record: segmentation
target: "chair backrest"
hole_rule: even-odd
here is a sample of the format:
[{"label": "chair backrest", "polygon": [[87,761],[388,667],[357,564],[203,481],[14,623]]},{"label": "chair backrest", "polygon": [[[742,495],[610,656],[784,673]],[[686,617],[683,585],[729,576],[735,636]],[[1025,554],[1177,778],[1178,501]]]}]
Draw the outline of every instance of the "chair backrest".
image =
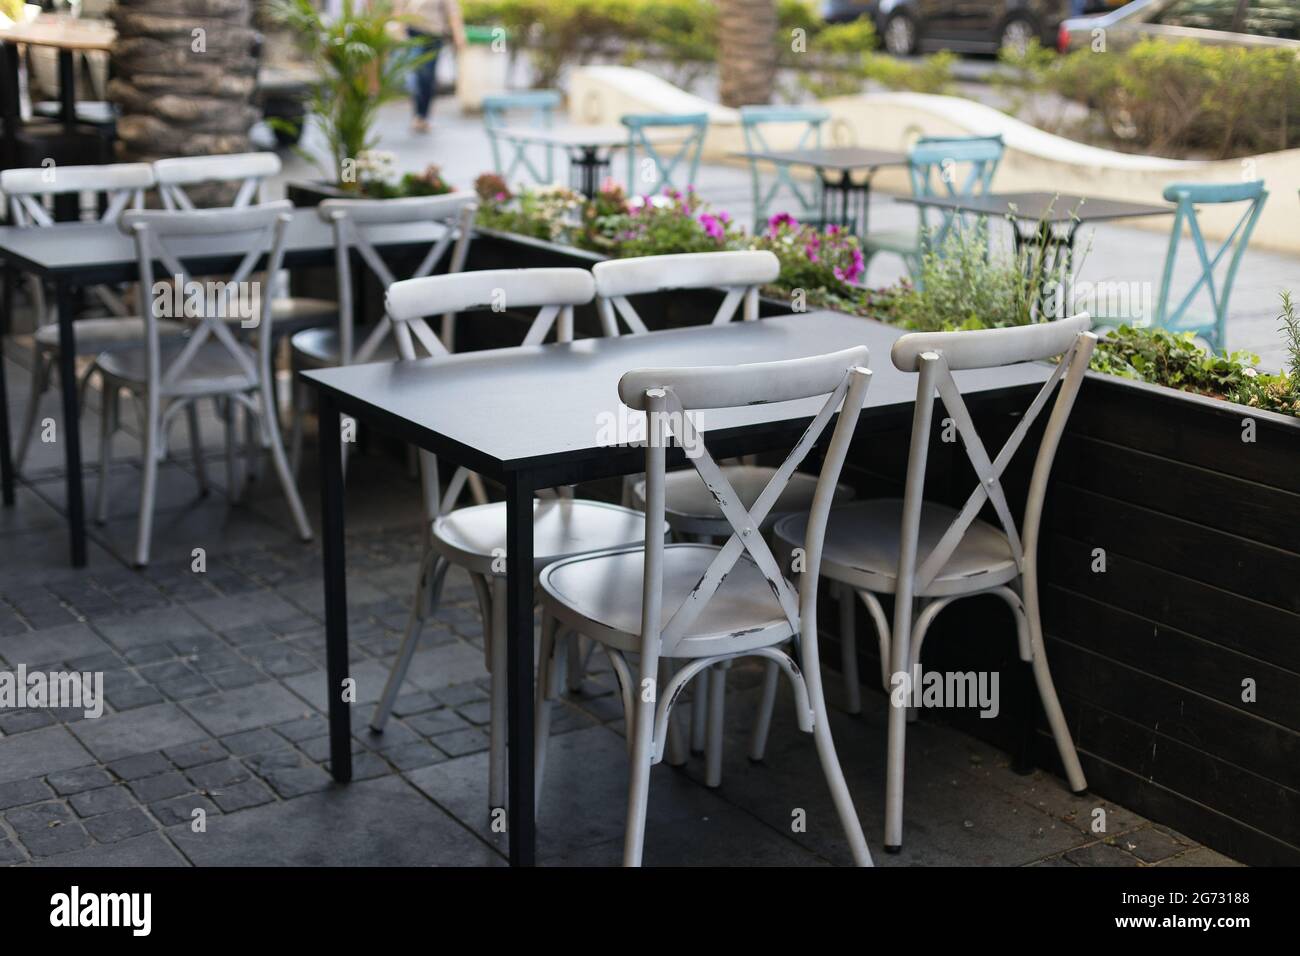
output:
[{"label": "chair backrest", "polygon": [[206,184],[238,183],[238,189],[229,206],[233,208],[247,207],[259,200],[262,181],[279,173],[282,166],[278,156],[270,152],[168,158],[153,162],[154,173],[164,208],[170,210],[193,210],[195,206],[186,188]]},{"label": "chair backrest", "polygon": [[[555,113],[562,107],[562,94],[556,90],[534,90],[521,92],[485,96],[482,104],[483,116],[492,152],[495,171],[509,181],[521,167],[529,172],[537,182],[550,183],[554,175],[554,149],[550,146],[538,146],[545,160],[544,171],[537,168],[528,152],[529,144],[504,140],[498,137],[497,130],[511,124],[512,116],[518,117],[522,124],[546,128],[553,126]],[[509,161],[503,159],[503,148],[506,144],[511,147]]]},{"label": "chair backrest", "polygon": [[[819,107],[777,106],[742,106],[740,110],[741,126],[747,152],[765,152],[773,148],[764,131],[777,127],[800,135],[792,147],[783,142],[782,148],[804,149],[819,148],[822,144],[822,127],[831,117],[830,111]],[[771,204],[783,189],[789,192],[805,216],[818,206],[816,180],[800,183],[792,177],[788,166],[781,164],[775,166],[773,181],[767,189],[762,188],[759,161],[751,157],[749,161],[754,207],[755,232],[767,220]]]},{"label": "chair backrest", "polygon": [[[708,131],[709,119],[706,113],[686,114],[629,114],[621,117],[621,122],[629,130],[627,187],[629,195],[649,195],[657,193],[666,185],[685,189],[693,184],[697,174],[704,141]],[[683,137],[679,143],[661,142],[656,146],[657,131],[674,130],[683,131]],[[645,175],[636,175],[638,149],[646,155],[641,167]],[[674,174],[683,163],[686,167],[684,181],[674,182]]]},{"label": "chair backrest", "polygon": [[777,279],[780,269],[779,259],[767,250],[690,253],[611,260],[598,263],[592,269],[597,295],[597,306],[604,332],[608,336],[618,335],[618,317],[622,317],[631,333],[644,333],[648,329],[627,297],[642,294],[682,289],[725,288],[726,294],[711,322],[715,325],[728,323],[743,306],[742,317],[747,321],[758,319],[760,288]]},{"label": "chair backrest", "polygon": [[[446,228],[430,245],[429,250],[409,278],[428,277],[451,249],[448,272],[457,273],[463,269],[470,244],[477,207],[476,196],[470,192],[456,192],[438,196],[372,200],[364,199],[326,200],[317,207],[317,213],[334,231],[339,310],[339,345],[340,365],[368,361],[393,329],[391,318],[386,313],[371,331],[360,347],[354,350],[355,325],[353,283],[353,251],[386,290],[398,281],[372,243],[374,229],[413,223],[440,223]],[[446,347],[451,349],[452,309],[444,317],[442,333]]]},{"label": "chair backrest", "polygon": [[[1154,319],[1156,325],[1175,332],[1193,331],[1202,336],[1217,350],[1224,347],[1229,302],[1237,271],[1268,196],[1263,180],[1239,183],[1172,184],[1164,190],[1164,199],[1176,203],[1176,212]],[[1242,214],[1228,236],[1211,256],[1198,219],[1197,205],[1243,204]],[[1189,227],[1198,261],[1198,278],[1180,301],[1171,303],[1172,279],[1185,226]],[[1208,319],[1196,320],[1188,312],[1203,288],[1213,308]],[[1219,269],[1226,261],[1226,269]]]},{"label": "chair backrest", "polygon": [[[121,164],[10,169],[0,172],[0,190],[8,200],[11,223],[19,227],[49,227],[56,223],[44,203],[44,197],[87,192],[104,193],[108,202],[99,219],[103,223],[116,223],[127,208],[143,208],[144,192],[154,185],[153,170],[147,163]],[[114,315],[125,316],[130,311],[114,291],[103,285],[90,287],[96,296]],[[38,323],[44,325],[53,320],[45,298],[43,283],[35,279],[31,284]]]},{"label": "chair backrest", "polygon": [[[909,153],[909,173],[914,196],[972,197],[988,194],[1005,149],[1001,136],[984,137],[924,137],[918,140]],[[919,207],[923,241],[931,248],[940,249],[950,233],[958,214],[952,211]]]},{"label": "chair backrest", "polygon": [[[787,620],[801,637],[805,663],[816,662],[816,602],[821,551],[829,510],[870,378],[868,348],[861,346],[838,352],[798,359],[737,366],[638,369],[622,376],[618,395],[627,406],[647,413],[646,482],[646,550],[642,613],[642,673],[656,673],[646,662],[672,656],[737,561],[747,556],[767,579]],[[749,510],[745,508],[699,434],[695,434],[690,413],[825,397],[825,401],[792,451]],[[732,532],[683,604],[675,610],[663,607],[663,534],[652,530],[662,528],[665,518],[666,450],[671,438],[686,447],[689,461],[714,494]],[[807,560],[796,595],[759,529],[795,470],[813,449],[840,407],[841,411],[826,450],[811,509],[804,546]],[[736,650],[745,650],[744,633],[737,633]]]},{"label": "chair backrest", "polygon": [[[594,281],[588,271],[570,268],[490,270],[415,278],[393,283],[386,293],[386,314],[392,318],[399,355],[406,361],[420,357],[417,342],[428,356],[442,356],[450,353],[425,320],[434,314],[489,308],[499,312],[505,309],[539,309],[524,338],[524,345],[541,344],[553,328],[557,342],[570,342],[573,338],[573,307],[591,302],[595,294]],[[426,509],[431,519],[453,508],[471,472],[462,467],[454,473],[444,494],[440,488],[437,457],[421,450],[420,457]]]},{"label": "chair backrest", "polygon": [[[890,355],[896,367],[903,372],[920,372],[905,487],[897,601],[904,602],[925,589],[938,575],[986,503],[991,504],[1008,539],[1014,560],[1022,571],[1034,563],[1045,488],[1059,442],[1096,342],[1087,313],[1071,318],[1025,326],[982,330],[907,334],[895,342]],[[1049,358],[1063,356],[997,455],[992,457],[984,446],[951,372],[967,369],[992,368]],[[979,482],[958,514],[929,554],[918,556],[921,512],[936,390],[962,439],[962,446]],[[1012,515],[1000,479],[1040,412],[1047,404],[1059,381],[1060,387],[1035,460],[1021,533]]]},{"label": "chair backrest", "polygon": [[[261,258],[266,258],[264,275],[273,275],[282,263],[286,230],[294,212],[292,202],[280,201],[258,206],[203,210],[134,210],[124,213],[118,226],[135,240],[139,268],[139,310],[145,321],[146,366],[151,392],[166,391],[187,371],[200,348],[209,341],[219,342],[252,381],[270,380],[272,352],[272,294],[250,279]],[[202,280],[196,282],[182,262],[179,246],[189,243],[192,251],[200,239],[204,246],[215,241],[231,248],[245,250],[239,264],[226,280],[216,281],[206,271]],[[163,365],[158,318],[185,320],[192,328],[181,349]],[[238,315],[246,327],[256,323],[258,356],[256,365],[228,327],[227,319]],[[155,262],[167,269],[167,279],[155,281]]]}]

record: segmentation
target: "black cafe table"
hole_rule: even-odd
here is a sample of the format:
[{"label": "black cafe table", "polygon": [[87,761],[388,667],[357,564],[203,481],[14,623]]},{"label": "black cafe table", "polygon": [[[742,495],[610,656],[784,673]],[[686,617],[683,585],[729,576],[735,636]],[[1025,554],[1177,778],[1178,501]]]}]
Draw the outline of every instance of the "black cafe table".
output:
[{"label": "black cafe table", "polygon": [[[350,707],[342,692],[349,668],[345,564],[344,501],[340,416],[344,415],[501,483],[505,487],[508,661],[508,792],[506,816],[511,864],[533,865],[536,851],[533,750],[533,498],[542,489],[643,472],[645,448],[601,442],[613,423],[634,421],[616,397],[621,374],[636,367],[742,364],[808,356],[866,344],[875,374],[864,403],[863,423],[892,424],[910,419],[917,376],[897,371],[888,360],[891,345],[902,333],[878,322],[831,312],[814,312],[759,320],[557,344],[514,347],[405,362],[359,365],[300,373],[319,392],[323,549],[331,771],[340,783],[351,779]],[[823,403],[815,399],[707,412],[698,425],[718,458],[792,448]],[[990,394],[1038,389],[1051,372],[1046,364],[1023,364],[1007,368],[956,372],[962,392]],[[679,449],[669,450],[669,467],[686,462]]]},{"label": "black cafe table", "polygon": [[1170,204],[1151,204],[1045,191],[990,193],[978,196],[920,196],[898,197],[898,201],[941,210],[986,217],[1004,218],[1012,223],[1017,254],[1032,245],[1041,251],[1044,275],[1069,274],[1072,267],[1078,230],[1085,224],[1173,214],[1176,208]]},{"label": "black cafe table", "polygon": [[734,155],[752,160],[765,161],[784,166],[804,166],[814,169],[822,183],[821,221],[823,225],[836,224],[860,237],[866,235],[872,179],[880,168],[907,166],[910,158],[905,153],[857,147],[821,147],[791,150],[764,150],[740,152]]},{"label": "black cafe table", "polygon": [[[95,285],[131,282],[139,276],[134,241],[115,226],[96,223],[68,223],[45,227],[21,228],[12,226],[0,228],[0,257],[10,270],[29,272],[54,285],[59,331],[59,373],[62,402],[61,438],[64,450],[72,566],[81,567],[87,562],[78,401],[75,367],[75,315],[79,306],[79,290]],[[287,269],[334,264],[334,241],[332,231],[313,211],[297,211],[287,231],[284,265]],[[234,241],[197,237],[174,244],[181,261],[195,274],[229,274],[235,270],[247,251]],[[12,310],[13,283],[6,283],[0,321],[0,494],[6,507],[14,504],[14,480],[3,362],[3,343]],[[379,227],[371,231],[374,246],[385,254],[424,250],[444,232],[442,225],[421,223]]]}]

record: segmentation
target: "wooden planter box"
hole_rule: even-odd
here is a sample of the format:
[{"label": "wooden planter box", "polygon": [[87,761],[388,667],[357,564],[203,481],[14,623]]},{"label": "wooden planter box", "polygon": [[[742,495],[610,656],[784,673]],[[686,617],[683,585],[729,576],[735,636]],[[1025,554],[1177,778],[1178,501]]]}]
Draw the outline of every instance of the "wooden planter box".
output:
[{"label": "wooden planter box", "polygon": [[[1061,446],[1050,487],[1040,547],[1042,601],[1049,660],[1093,792],[1250,864],[1300,864],[1300,420],[1168,389],[1089,372]],[[996,720],[979,719],[973,711],[926,711],[922,717],[952,724],[1061,774],[1054,744],[1037,707],[1032,680],[1017,656],[1012,618],[998,598],[963,601],[960,613],[940,615],[925,644],[926,670],[999,670],[1003,711]],[[860,496],[901,495],[911,415],[860,428],[844,472]],[[472,244],[468,269],[590,265],[602,256],[541,240],[481,229]],[[976,482],[959,447],[938,440],[943,415],[936,415],[927,497],[960,506]],[[639,308],[652,329],[708,323],[722,297],[721,290],[653,297]],[[991,453],[1011,434],[1030,396],[1007,393],[970,403]],[[517,345],[525,325],[463,321],[457,330],[464,348]],[[1003,478],[1013,510],[1019,515],[1042,419]],[[876,640],[858,611],[860,674],[878,692]],[[835,608],[824,597],[825,661],[838,662]],[[578,334],[598,333],[593,309],[577,315]],[[764,301],[764,316],[790,311],[784,302]],[[1254,681],[1254,701],[1243,701],[1243,681]],[[1254,443],[1242,441],[1246,419],[1253,420]],[[1105,572],[1092,570],[1104,552]]]}]

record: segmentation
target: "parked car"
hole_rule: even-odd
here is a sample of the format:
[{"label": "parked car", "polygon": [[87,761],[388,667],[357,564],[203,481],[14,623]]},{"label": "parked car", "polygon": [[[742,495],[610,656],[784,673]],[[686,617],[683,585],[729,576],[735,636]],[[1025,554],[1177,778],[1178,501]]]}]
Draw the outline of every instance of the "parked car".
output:
[{"label": "parked car", "polygon": [[[1049,48],[1056,43],[1059,25],[1068,16],[1071,0],[822,0],[821,15],[828,22],[848,22],[867,15],[874,21],[885,51],[895,55],[911,55],[923,49],[945,49],[960,52],[991,53],[1003,47],[1024,48],[1033,38]],[[1099,6],[1107,0],[1094,0]]]},{"label": "parked car", "polygon": [[1300,54],[1300,3],[1295,0],[1137,0],[1101,17],[1068,20],[1062,24],[1057,45],[1062,52],[1090,47],[1096,30],[1104,30],[1108,50],[1125,49],[1145,38],[1169,40],[1193,39],[1203,43],[1248,47],[1292,47]]}]

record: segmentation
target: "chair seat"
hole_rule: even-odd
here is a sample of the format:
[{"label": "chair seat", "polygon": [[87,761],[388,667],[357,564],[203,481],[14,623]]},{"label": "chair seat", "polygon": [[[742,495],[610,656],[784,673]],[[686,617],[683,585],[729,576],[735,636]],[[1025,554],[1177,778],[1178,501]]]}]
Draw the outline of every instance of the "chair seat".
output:
[{"label": "chair seat", "polygon": [[[641,613],[645,550],[636,548],[583,556],[551,564],[542,571],[540,581],[547,609],[586,636],[627,652],[640,651]],[[740,652],[781,643],[794,634],[768,581],[747,555],[738,560],[677,647],[670,650],[673,658],[688,658]],[[664,548],[662,620],[665,626],[696,586],[720,548],[703,544],[672,544]]]},{"label": "chair seat", "polygon": [[[295,367],[333,367],[340,363],[339,331],[335,327],[316,327],[297,332],[290,340]],[[392,336],[388,336],[380,344],[368,361],[378,362],[401,360],[396,343]],[[369,329],[358,329],[354,337],[354,351],[364,342]]]},{"label": "chair seat", "polygon": [[[822,575],[877,594],[896,592],[903,504],[901,499],[877,499],[835,508],[830,513],[822,558]],[[976,518],[943,568],[930,585],[917,592],[917,596],[950,596],[973,593],[1013,581],[1020,573],[1005,535],[999,528]],[[954,509],[928,501],[923,504],[918,545],[918,567],[958,515]],[[796,514],[779,521],[773,531],[786,548],[803,546],[807,515]]]},{"label": "chair seat", "polygon": [[[75,346],[78,355],[97,354],[107,349],[134,344],[143,344],[146,332],[144,320],[137,316],[77,319],[74,324]],[[57,352],[59,347],[59,332],[57,324],[48,324],[37,329],[33,337],[40,349]],[[160,335],[164,337],[177,337],[186,331],[187,326],[181,322],[161,319],[157,322]]]},{"label": "chair seat", "polygon": [[338,314],[338,303],[333,300],[290,296],[275,298],[272,303],[272,317],[275,330],[292,331],[290,327],[297,323],[315,322],[320,323],[335,320]]},{"label": "chair seat", "polygon": [[884,230],[876,232],[870,232],[861,240],[864,250],[893,252],[901,254],[908,254],[920,252],[921,242],[919,234],[914,230]]},{"label": "chair seat", "polygon": [[[534,501],[534,574],[553,561],[577,555],[643,543],[646,521],[644,513],[608,503],[578,499],[539,499]],[[478,574],[501,576],[499,559],[506,549],[506,508],[502,501],[456,509],[434,520],[431,527],[434,549],[451,563]]]},{"label": "chair seat", "polygon": [[[730,535],[731,528],[707,484],[693,467],[667,473],[665,477],[665,510],[670,526],[678,533],[716,536]],[[762,530],[766,530],[786,514],[809,511],[816,489],[818,477],[797,471],[791,477],[763,523]],[[777,468],[739,464],[722,466],[721,471],[731,484],[745,509],[750,509],[776,472]],[[634,485],[633,493],[639,507],[645,508],[645,480],[641,479]],[[836,489],[835,502],[843,502],[853,499],[853,490],[841,483]]]},{"label": "chair seat", "polygon": [[[252,389],[257,386],[257,380],[243,371],[234,357],[220,342],[208,341],[201,346],[178,379],[165,385],[163,393],[171,395],[194,395],[215,394]],[[96,367],[108,378],[128,387],[144,387],[147,383],[146,355],[143,348],[120,348],[101,353],[96,360]],[[173,341],[162,343],[161,364],[164,372],[183,347],[185,343]],[[257,360],[255,353],[247,349],[247,355],[255,368]]]}]

